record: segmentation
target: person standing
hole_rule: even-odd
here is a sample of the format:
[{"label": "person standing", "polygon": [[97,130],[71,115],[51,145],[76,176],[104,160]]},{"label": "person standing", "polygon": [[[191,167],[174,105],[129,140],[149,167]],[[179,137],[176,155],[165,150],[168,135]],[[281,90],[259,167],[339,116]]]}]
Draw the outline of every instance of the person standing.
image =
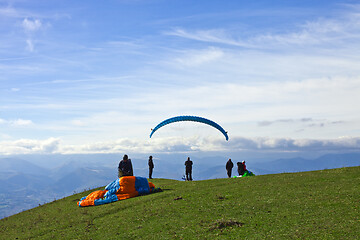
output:
[{"label": "person standing", "polygon": [[242,161],[244,173],[247,171],[246,164],[245,165],[245,161],[246,160]]},{"label": "person standing", "polygon": [[152,179],[152,176],[154,165],[152,158],[152,156],[149,156],[148,164],[149,168],[149,179]]},{"label": "person standing", "polygon": [[190,157],[189,158],[188,156],[187,161],[185,161],[186,178],[187,181],[192,181],[192,167],[193,163],[190,159]]},{"label": "person standing", "polygon": [[243,162],[237,162],[238,170],[238,172],[239,176],[243,176],[243,173],[244,175],[246,169],[245,162],[246,161],[241,161]]},{"label": "person standing", "polygon": [[233,161],[232,163],[231,159],[229,159],[226,164],[226,167],[228,178],[231,178],[232,169],[234,165],[233,166]]},{"label": "person standing", "polygon": [[133,176],[133,170],[132,166],[131,159],[130,160],[126,154],[125,154],[123,158],[124,159],[120,161],[118,168],[118,176],[119,178],[123,176]]}]

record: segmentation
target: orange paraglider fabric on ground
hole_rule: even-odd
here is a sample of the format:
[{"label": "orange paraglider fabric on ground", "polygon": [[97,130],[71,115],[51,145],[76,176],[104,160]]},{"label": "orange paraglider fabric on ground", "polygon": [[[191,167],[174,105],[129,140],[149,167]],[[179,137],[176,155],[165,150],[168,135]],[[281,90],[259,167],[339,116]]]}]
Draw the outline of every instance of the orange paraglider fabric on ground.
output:
[{"label": "orange paraglider fabric on ground", "polygon": [[94,205],[94,200],[103,198],[105,194],[108,191],[106,190],[99,190],[95,191],[90,194],[85,198],[87,199],[82,200],[82,206],[89,206]]},{"label": "orange paraglider fabric on ground", "polygon": [[122,194],[116,194],[119,201],[120,200],[124,200],[129,198],[138,196],[138,192],[136,191],[132,193]]},{"label": "orange paraglider fabric on ground", "polygon": [[119,178],[119,183],[120,187],[116,194],[121,194],[132,193],[136,191],[135,184],[136,177],[134,176],[126,176],[128,177],[123,177]]},{"label": "orange paraglider fabric on ground", "polygon": [[130,198],[150,193],[155,190],[155,185],[152,183],[147,181],[147,179],[142,177],[129,176],[125,176],[115,180],[107,185],[104,190],[98,190],[93,192],[87,196],[81,198],[79,202],[78,201],[78,206],[82,207],[89,206],[95,206],[113,202]]}]

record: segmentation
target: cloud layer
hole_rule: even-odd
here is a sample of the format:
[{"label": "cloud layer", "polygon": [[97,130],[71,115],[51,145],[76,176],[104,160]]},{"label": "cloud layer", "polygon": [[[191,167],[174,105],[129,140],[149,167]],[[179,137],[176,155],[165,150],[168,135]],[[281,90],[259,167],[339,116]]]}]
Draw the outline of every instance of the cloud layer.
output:
[{"label": "cloud layer", "polygon": [[172,138],[164,138],[148,140],[144,141],[132,139],[119,139],[114,141],[100,142],[95,142],[87,144],[71,145],[67,145],[57,138],[52,138],[41,140],[22,139],[13,141],[0,141],[0,155],[33,154],[68,154],[81,153],[85,154],[98,153],[186,153],[216,152],[221,153],[260,152],[264,152],[268,151],[281,153],[282,152],[305,152],[309,153],[314,152],[348,152],[360,150],[360,137],[344,137],[336,139],[300,139],[278,138],[267,138],[263,137],[251,138],[246,138],[236,137],[227,142],[222,139],[206,138],[195,137],[189,138]]}]

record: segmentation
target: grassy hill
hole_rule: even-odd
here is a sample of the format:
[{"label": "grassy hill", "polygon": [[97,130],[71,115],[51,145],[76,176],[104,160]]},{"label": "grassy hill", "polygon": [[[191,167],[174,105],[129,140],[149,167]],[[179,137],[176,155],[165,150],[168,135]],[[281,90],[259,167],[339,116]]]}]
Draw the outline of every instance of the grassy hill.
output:
[{"label": "grassy hill", "polygon": [[360,167],[346,168],[308,172],[257,176],[246,178],[219,179],[189,182],[161,179],[153,179],[153,183],[165,191],[95,207],[81,208],[77,206],[77,201],[94,190],[88,191],[58,200],[52,202],[7,218],[0,220],[0,239],[272,239],[360,239]]}]

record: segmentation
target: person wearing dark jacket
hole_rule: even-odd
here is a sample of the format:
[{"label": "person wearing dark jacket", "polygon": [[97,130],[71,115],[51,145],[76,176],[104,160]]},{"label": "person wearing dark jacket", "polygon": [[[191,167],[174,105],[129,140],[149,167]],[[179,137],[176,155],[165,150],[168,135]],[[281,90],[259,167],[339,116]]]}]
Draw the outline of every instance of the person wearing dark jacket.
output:
[{"label": "person wearing dark jacket", "polygon": [[133,170],[132,166],[131,159],[130,160],[126,154],[125,154],[123,158],[124,159],[120,161],[118,168],[118,176],[119,178],[123,176],[133,176]]},{"label": "person wearing dark jacket", "polygon": [[152,179],[152,176],[154,165],[152,158],[152,156],[149,156],[148,164],[149,168],[149,179]]},{"label": "person wearing dark jacket", "polygon": [[185,161],[186,178],[187,181],[192,181],[192,167],[193,163],[190,159],[190,157],[189,158],[188,156],[187,161]]},{"label": "person wearing dark jacket", "polygon": [[241,176],[245,173],[246,168],[245,163],[245,161],[241,161],[243,162],[237,162],[238,169],[238,173],[240,177]]},{"label": "person wearing dark jacket", "polygon": [[233,161],[232,163],[231,159],[229,159],[226,164],[226,167],[228,178],[231,178],[232,169],[234,165],[233,166]]}]

